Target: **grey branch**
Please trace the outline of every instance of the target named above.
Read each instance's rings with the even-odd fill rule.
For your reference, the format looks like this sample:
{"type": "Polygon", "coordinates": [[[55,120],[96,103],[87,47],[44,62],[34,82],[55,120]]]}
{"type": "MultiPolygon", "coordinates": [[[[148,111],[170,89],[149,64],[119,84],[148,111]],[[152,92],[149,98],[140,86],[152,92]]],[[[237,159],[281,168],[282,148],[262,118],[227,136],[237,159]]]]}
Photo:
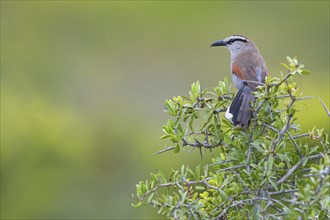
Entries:
{"type": "Polygon", "coordinates": [[[291,135],[289,131],[288,133],[287,131],[288,135],[293,143],[295,147],[296,151],[297,151],[300,158],[301,160],[303,157],[303,156],[299,148],[299,147],[294,139],[291,135]]]}
{"type": "Polygon", "coordinates": [[[164,149],[153,154],[151,155],[155,155],[163,153],[171,150],[175,149],[175,147],[170,147],[165,149],[164,149]]]}
{"type": "Polygon", "coordinates": [[[225,168],[215,171],[218,172],[226,171],[239,168],[247,166],[246,164],[241,164],[243,165],[238,165],[225,168]]]}
{"type": "Polygon", "coordinates": [[[278,191],[272,192],[270,192],[267,194],[272,196],[275,195],[283,194],[287,193],[296,192],[299,190],[297,189],[291,189],[289,190],[278,191]]]}
{"type": "MultiPolygon", "coordinates": [[[[303,162],[306,157],[303,157],[302,159],[289,170],[288,171],[281,179],[276,182],[277,185],[281,184],[289,178],[287,177],[290,177],[300,166],[303,162]]],[[[307,157],[309,159],[307,160],[315,159],[319,158],[323,156],[322,154],[318,154],[316,155],[315,155],[307,157]]]]}
{"type": "MultiPolygon", "coordinates": [[[[306,137],[310,135],[309,133],[303,133],[305,134],[301,134],[294,136],[292,136],[293,139],[297,139],[302,137],[306,137]]],[[[291,138],[290,137],[290,139],[291,139],[291,138]]]]}
{"type": "Polygon", "coordinates": [[[322,99],[320,99],[320,101],[328,116],[329,118],[330,116],[330,112],[328,108],[326,106],[322,99]]]}

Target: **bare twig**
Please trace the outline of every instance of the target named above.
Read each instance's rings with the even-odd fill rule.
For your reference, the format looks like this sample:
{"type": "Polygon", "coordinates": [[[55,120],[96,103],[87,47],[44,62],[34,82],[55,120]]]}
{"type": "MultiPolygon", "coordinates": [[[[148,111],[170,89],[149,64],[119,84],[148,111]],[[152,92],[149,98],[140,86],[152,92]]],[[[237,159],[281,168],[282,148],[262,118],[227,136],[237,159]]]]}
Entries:
{"type": "Polygon", "coordinates": [[[251,203],[255,201],[258,201],[263,200],[268,201],[270,200],[275,202],[279,204],[284,207],[286,207],[286,205],[285,205],[281,202],[277,200],[271,198],[265,197],[255,197],[257,198],[253,198],[236,201],[233,201],[232,205],[231,205],[224,209],[224,211],[218,215],[215,219],[218,219],[226,214],[229,208],[231,208],[239,206],[247,203],[251,203]]]}
{"type": "Polygon", "coordinates": [[[296,98],[297,101],[305,100],[308,99],[315,98],[315,96],[306,96],[302,97],[296,98]]]}
{"type": "Polygon", "coordinates": [[[297,189],[289,189],[291,190],[286,190],[271,192],[269,192],[268,195],[273,196],[274,195],[278,195],[287,193],[296,192],[299,190],[297,189]]]}
{"type": "Polygon", "coordinates": [[[330,112],[328,108],[326,106],[322,99],[320,97],[320,101],[328,116],[329,118],[330,116],[330,112]]]}
{"type": "Polygon", "coordinates": [[[279,130],[270,125],[266,124],[267,123],[262,123],[262,125],[278,133],[279,133],[279,130]]]}
{"type": "Polygon", "coordinates": [[[204,100],[204,98],[198,98],[193,105],[192,108],[195,108],[200,102],[204,100]]]}
{"type": "Polygon", "coordinates": [[[261,82],[249,80],[243,80],[243,82],[247,82],[259,85],[264,86],[267,84],[261,82]]]}
{"type": "Polygon", "coordinates": [[[152,154],[153,155],[161,154],[162,153],[175,149],[175,147],[170,147],[165,149],[152,154]]]}
{"type": "Polygon", "coordinates": [[[248,165],[244,164],[241,164],[243,165],[238,165],[225,168],[215,171],[218,172],[226,171],[239,168],[240,168],[248,165]]]}
{"type": "Polygon", "coordinates": [[[290,176],[296,171],[303,162],[305,158],[305,157],[303,158],[289,170],[288,171],[281,179],[276,182],[277,186],[278,185],[282,183],[290,176]]]}
{"type": "Polygon", "coordinates": [[[286,82],[289,77],[293,75],[292,72],[290,72],[278,83],[274,83],[267,85],[270,87],[276,86],[280,86],[282,83],[286,82]]]}
{"type": "Polygon", "coordinates": [[[303,155],[302,155],[300,150],[299,147],[294,139],[291,135],[289,131],[288,133],[287,131],[288,135],[293,143],[295,147],[296,151],[297,151],[300,158],[301,160],[303,157],[303,155]]]}
{"type": "Polygon", "coordinates": [[[248,190],[246,186],[239,173],[235,171],[232,172],[236,175],[236,176],[242,186],[245,192],[246,191],[248,190]]]}
{"type": "Polygon", "coordinates": [[[226,95],[221,95],[223,96],[220,96],[219,95],[218,100],[232,100],[233,99],[232,96],[226,95]]]}
{"type": "MultiPolygon", "coordinates": [[[[287,121],[285,126],[283,127],[279,133],[278,137],[272,142],[271,149],[273,153],[275,151],[275,147],[280,141],[283,137],[286,132],[287,132],[290,127],[290,123],[293,116],[294,115],[288,115],[287,121]]],[[[291,108],[293,105],[296,99],[295,98],[290,92],[289,94],[291,98],[291,101],[289,105],[288,104],[288,108],[291,108]]]]}
{"type": "MultiPolygon", "coordinates": [[[[288,171],[281,179],[276,182],[277,185],[281,184],[296,171],[303,162],[304,161],[306,157],[303,157],[302,159],[289,170],[288,171]]],[[[308,160],[319,158],[323,156],[322,154],[318,154],[316,155],[315,155],[307,157],[308,160]]]]}
{"type": "Polygon", "coordinates": [[[218,162],[211,164],[209,164],[209,166],[213,166],[227,163],[234,161],[232,160],[225,160],[223,161],[218,162]]]}
{"type": "Polygon", "coordinates": [[[281,96],[276,96],[273,98],[278,99],[287,98],[291,96],[289,95],[279,95],[281,96]]]}
{"type": "MultiPolygon", "coordinates": [[[[249,142],[249,147],[246,154],[246,164],[249,164],[250,162],[250,157],[252,152],[253,132],[251,132],[251,135],[250,133],[248,144],[249,142]]],[[[254,110],[253,114],[253,118],[257,118],[257,116],[262,105],[260,105],[254,110]]],[[[257,125],[257,120],[254,120],[254,125],[253,129],[255,129],[256,128],[258,124],[257,125]]],[[[247,170],[250,171],[250,167],[246,165],[247,170]]]]}
{"type": "Polygon", "coordinates": [[[292,117],[292,115],[289,115],[287,120],[286,124],[279,133],[278,137],[272,142],[271,149],[273,153],[275,150],[275,146],[279,143],[283,136],[289,128],[292,117]]]}
{"type": "Polygon", "coordinates": [[[187,139],[182,138],[183,143],[183,147],[184,146],[199,147],[212,148],[218,147],[222,145],[226,145],[221,141],[215,144],[204,143],[204,144],[199,141],[196,139],[195,138],[195,143],[191,143],[186,140],[187,139]]]}
{"type": "MultiPolygon", "coordinates": [[[[293,139],[297,139],[302,137],[306,137],[310,135],[309,133],[303,133],[305,134],[301,134],[294,136],[292,136],[293,139]]],[[[291,139],[291,138],[290,137],[290,139],[291,139]]]]}

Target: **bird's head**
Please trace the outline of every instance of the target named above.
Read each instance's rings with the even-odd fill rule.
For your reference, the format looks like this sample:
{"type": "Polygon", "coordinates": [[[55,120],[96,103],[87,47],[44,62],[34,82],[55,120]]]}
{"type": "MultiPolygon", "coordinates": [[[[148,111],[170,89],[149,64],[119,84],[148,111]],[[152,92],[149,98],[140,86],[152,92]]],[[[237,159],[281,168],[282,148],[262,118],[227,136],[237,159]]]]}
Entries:
{"type": "Polygon", "coordinates": [[[210,45],[213,46],[223,46],[227,47],[230,51],[231,53],[235,52],[238,53],[238,52],[247,50],[253,48],[253,49],[256,48],[253,42],[246,37],[242,35],[232,35],[222,40],[219,40],[210,45]]]}

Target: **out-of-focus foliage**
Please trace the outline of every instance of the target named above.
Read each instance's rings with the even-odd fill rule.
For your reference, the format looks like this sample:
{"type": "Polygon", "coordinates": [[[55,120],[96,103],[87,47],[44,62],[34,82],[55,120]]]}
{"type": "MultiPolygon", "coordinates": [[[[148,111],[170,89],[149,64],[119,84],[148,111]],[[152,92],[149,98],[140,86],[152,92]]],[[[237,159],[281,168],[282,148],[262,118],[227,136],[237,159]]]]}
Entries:
{"type": "Polygon", "coordinates": [[[151,179],[141,182],[136,186],[137,206],[143,204],[150,205],[158,209],[158,214],[164,214],[175,219],[288,219],[330,219],[330,193],[330,155],[328,134],[324,133],[324,129],[311,128],[309,133],[301,133],[296,114],[297,110],[296,103],[309,98],[302,95],[292,78],[296,75],[305,75],[309,73],[297,59],[288,57],[289,65],[283,64],[288,72],[283,78],[268,77],[264,85],[259,86],[255,94],[256,98],[252,105],[254,116],[250,123],[249,129],[241,130],[230,123],[221,112],[227,111],[231,96],[227,80],[221,83],[210,92],[202,90],[199,82],[193,83],[188,97],[180,96],[166,100],[167,113],[175,119],[169,119],[163,130],[165,134],[161,138],[168,139],[174,147],[165,150],[173,149],[177,153],[181,147],[188,146],[192,149],[209,150],[220,147],[220,154],[214,154],[211,163],[191,169],[184,165],[178,170],[173,169],[167,178],[161,171],[151,174],[151,179]]]}
{"type": "MultiPolygon", "coordinates": [[[[152,218],[160,217],[148,208],[131,208],[131,192],[135,189],[134,184],[140,179],[146,177],[145,169],[150,171],[177,169],[184,163],[192,167],[210,160],[211,154],[204,154],[202,161],[198,154],[177,154],[174,159],[172,154],[151,155],[162,148],[161,126],[167,118],[162,113],[165,99],[187,91],[191,83],[198,80],[206,88],[212,88],[220,80],[230,76],[228,51],[208,47],[212,42],[232,34],[244,34],[255,42],[266,61],[271,74],[277,76],[279,64],[287,53],[308,60],[308,69],[315,73],[298,83],[306,95],[312,94],[321,98],[329,107],[329,1],[319,1],[178,1],[20,1],[0,0],[1,83],[1,218],[42,219],[79,218],[83,219],[108,218],[152,218]]],[[[303,111],[297,113],[301,127],[306,132],[316,124],[329,130],[327,117],[317,98],[299,106],[303,111]]]]}

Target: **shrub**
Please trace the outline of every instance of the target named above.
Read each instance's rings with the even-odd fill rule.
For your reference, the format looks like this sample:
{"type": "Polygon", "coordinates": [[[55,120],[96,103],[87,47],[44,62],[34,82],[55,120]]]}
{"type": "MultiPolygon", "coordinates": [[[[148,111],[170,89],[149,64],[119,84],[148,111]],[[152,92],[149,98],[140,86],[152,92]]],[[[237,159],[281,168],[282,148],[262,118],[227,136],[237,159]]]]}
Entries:
{"type": "Polygon", "coordinates": [[[268,77],[264,85],[259,86],[254,93],[255,97],[252,107],[254,116],[247,130],[242,130],[234,126],[224,117],[224,113],[231,102],[233,97],[227,79],[217,85],[212,91],[202,90],[199,81],[192,84],[189,96],[179,96],[166,100],[166,111],[171,117],[163,127],[164,135],[160,138],[169,140],[171,146],[157,153],[173,150],[176,154],[183,148],[199,149],[201,156],[205,150],[219,149],[219,153],[213,155],[212,161],[204,166],[197,166],[193,168],[183,165],[179,170],[173,170],[167,177],[163,172],[151,173],[151,178],[136,185],[136,194],[137,204],[132,206],[138,207],[143,204],[157,208],[159,213],[175,219],[330,219],[329,207],[330,203],[329,188],[330,173],[329,146],[328,136],[323,129],[312,128],[308,133],[299,133],[299,126],[296,122],[296,103],[311,97],[303,97],[293,80],[296,75],[301,76],[308,73],[303,64],[299,63],[296,58],[288,58],[288,64],[282,64],[288,72],[280,78],[268,77]]]}

